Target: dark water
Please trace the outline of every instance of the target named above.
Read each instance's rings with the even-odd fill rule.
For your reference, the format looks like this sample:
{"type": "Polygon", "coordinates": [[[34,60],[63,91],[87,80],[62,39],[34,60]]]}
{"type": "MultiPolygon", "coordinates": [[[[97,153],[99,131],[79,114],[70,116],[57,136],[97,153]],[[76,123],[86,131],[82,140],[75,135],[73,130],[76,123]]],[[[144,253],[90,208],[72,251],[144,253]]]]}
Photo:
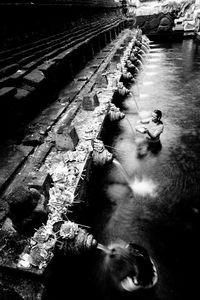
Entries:
{"type": "Polygon", "coordinates": [[[46,299],[66,299],[71,291],[74,299],[112,299],[167,300],[198,299],[200,295],[199,285],[200,253],[199,239],[200,235],[200,187],[199,183],[200,173],[200,49],[191,39],[179,43],[165,44],[151,44],[151,51],[148,55],[143,70],[138,78],[138,83],[131,88],[135,95],[141,116],[148,116],[153,109],[160,109],[163,113],[164,131],[161,136],[162,149],[156,155],[148,151],[145,156],[138,157],[136,144],[140,134],[134,133],[134,128],[139,117],[135,103],[131,97],[126,99],[123,106],[126,117],[117,124],[108,124],[105,128],[103,139],[105,143],[115,148],[112,152],[125,170],[130,180],[132,190],[128,187],[124,176],[120,169],[114,164],[96,170],[91,179],[90,205],[92,218],[91,223],[94,236],[101,244],[108,245],[120,241],[136,243],[146,248],[156,264],[159,278],[156,287],[152,290],[147,290],[136,295],[123,294],[116,292],[106,274],[105,257],[102,252],[88,253],[84,256],[70,259],[65,263],[63,259],[56,266],[65,275],[58,275],[59,286],[54,286],[54,281],[51,285],[52,292],[46,299]]]}
{"type": "MultiPolygon", "coordinates": [[[[132,88],[137,100],[141,116],[148,116],[153,109],[160,109],[163,113],[164,132],[161,136],[162,150],[156,155],[149,152],[143,157],[137,158],[136,144],[139,134],[134,134],[128,122],[124,119],[120,121],[118,128],[107,129],[105,142],[116,148],[113,152],[126,171],[133,184],[133,192],[127,187],[125,178],[119,168],[113,164],[97,174],[94,194],[96,209],[94,224],[96,238],[102,243],[107,245],[117,240],[123,240],[127,242],[135,242],[145,247],[153,258],[157,266],[159,277],[158,283],[153,291],[147,291],[140,295],[134,295],[134,299],[160,299],[164,300],[185,299],[196,299],[200,296],[199,285],[200,250],[198,245],[199,241],[200,207],[200,187],[199,183],[200,173],[200,73],[200,47],[191,40],[184,40],[183,42],[170,44],[151,44],[151,49],[137,83],[132,88]]],[[[129,121],[134,128],[139,117],[134,100],[130,97],[124,103],[123,108],[129,121]]],[[[102,298],[111,299],[117,296],[112,293],[108,295],[102,293],[102,298]]],[[[101,269],[101,263],[96,263],[96,269],[101,269]]],[[[119,300],[128,296],[120,295],[119,300]]],[[[104,275],[99,271],[99,278],[104,275]]],[[[103,286],[98,288],[103,291],[103,286]]]]}

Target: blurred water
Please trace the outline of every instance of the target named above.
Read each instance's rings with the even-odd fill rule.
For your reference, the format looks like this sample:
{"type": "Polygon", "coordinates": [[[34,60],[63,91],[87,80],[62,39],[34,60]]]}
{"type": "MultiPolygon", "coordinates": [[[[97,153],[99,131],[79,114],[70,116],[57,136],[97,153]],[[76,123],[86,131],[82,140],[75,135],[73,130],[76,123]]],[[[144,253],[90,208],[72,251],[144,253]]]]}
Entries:
{"type": "MultiPolygon", "coordinates": [[[[139,295],[135,295],[133,299],[160,299],[164,300],[187,299],[197,299],[200,294],[198,284],[200,261],[199,236],[200,214],[200,187],[199,183],[200,173],[200,73],[200,46],[196,45],[193,40],[187,39],[180,43],[152,44],[152,48],[148,55],[137,83],[133,85],[131,89],[138,104],[139,112],[131,96],[124,102],[123,108],[133,128],[141,117],[149,116],[153,109],[160,109],[163,113],[164,131],[161,136],[162,149],[156,155],[145,149],[143,155],[139,156],[137,142],[141,139],[140,134],[135,134],[125,119],[121,120],[117,129],[112,131],[107,130],[106,142],[116,149],[112,151],[116,158],[122,165],[130,181],[127,186],[127,180],[117,165],[113,164],[97,175],[95,189],[96,200],[94,206],[101,200],[102,207],[97,206],[94,223],[96,238],[103,244],[108,244],[120,239],[128,243],[132,242],[140,244],[146,248],[155,261],[158,269],[159,281],[155,289],[151,293],[147,291],[139,295]]],[[[101,298],[111,299],[119,297],[111,293],[107,296],[101,298]]],[[[119,300],[128,295],[120,295],[119,300]]],[[[99,267],[98,262],[94,269],[99,267]]]]}

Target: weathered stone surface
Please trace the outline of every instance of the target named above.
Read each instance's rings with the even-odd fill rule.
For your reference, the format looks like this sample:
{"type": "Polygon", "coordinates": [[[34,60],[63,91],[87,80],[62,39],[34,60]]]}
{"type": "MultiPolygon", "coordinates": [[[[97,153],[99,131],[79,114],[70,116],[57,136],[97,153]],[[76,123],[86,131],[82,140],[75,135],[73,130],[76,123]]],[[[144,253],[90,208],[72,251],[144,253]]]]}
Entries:
{"type": "Polygon", "coordinates": [[[99,107],[99,101],[98,97],[96,93],[91,93],[88,95],[83,97],[82,105],[83,109],[89,111],[93,111],[98,105],[99,107]]]}
{"type": "Polygon", "coordinates": [[[22,176],[24,176],[26,183],[29,182],[29,178],[30,174],[36,170],[38,170],[44,161],[46,157],[50,151],[53,146],[52,142],[44,142],[44,143],[37,147],[37,148],[33,155],[30,156],[26,165],[26,169],[25,167],[22,174],[22,176]]]}
{"type": "Polygon", "coordinates": [[[5,148],[1,149],[0,150],[0,158],[1,156],[0,165],[1,174],[0,179],[0,189],[3,188],[6,183],[10,181],[10,179],[17,171],[19,167],[24,161],[31,152],[33,149],[33,147],[18,145],[20,146],[12,145],[5,148]]]}
{"type": "Polygon", "coordinates": [[[5,200],[1,199],[0,202],[0,223],[4,221],[7,215],[9,210],[9,206],[7,202],[5,200]]]}
{"type": "Polygon", "coordinates": [[[45,77],[42,71],[41,71],[37,69],[35,70],[34,70],[28,74],[24,77],[24,82],[34,87],[37,87],[45,81],[45,77]]]}
{"type": "Polygon", "coordinates": [[[64,115],[60,120],[56,126],[55,127],[55,132],[59,133],[57,134],[62,134],[67,126],[70,125],[71,122],[75,116],[80,107],[81,104],[80,101],[76,103],[75,103],[70,107],[68,109],[64,115]]]}
{"type": "Polygon", "coordinates": [[[96,80],[96,87],[99,88],[106,88],[108,84],[108,80],[106,75],[99,75],[96,80]]]}
{"type": "Polygon", "coordinates": [[[24,138],[22,142],[24,144],[22,145],[32,146],[36,146],[42,143],[44,139],[44,136],[42,135],[38,132],[33,132],[35,133],[31,133],[24,138]]]}
{"type": "Polygon", "coordinates": [[[42,193],[48,198],[49,194],[49,190],[53,182],[51,177],[49,173],[43,171],[37,171],[39,172],[35,172],[31,174],[30,173],[30,178],[28,184],[28,185],[30,188],[34,188],[38,190],[38,191],[42,193]]]}
{"type": "Polygon", "coordinates": [[[15,87],[4,87],[0,89],[0,97],[1,101],[10,97],[14,96],[17,90],[15,87]]]}
{"type": "Polygon", "coordinates": [[[35,279],[30,276],[26,275],[21,272],[16,271],[12,272],[7,272],[6,273],[4,269],[0,272],[0,299],[3,300],[31,300],[29,299],[36,300],[41,300],[44,292],[45,286],[45,285],[41,278],[40,279],[35,278],[35,279]]]}
{"type": "Polygon", "coordinates": [[[27,98],[31,95],[32,92],[28,90],[22,88],[18,88],[17,91],[17,92],[14,97],[17,101],[23,100],[27,98]]]}
{"type": "Polygon", "coordinates": [[[33,61],[29,63],[24,66],[23,65],[23,69],[27,70],[31,69],[35,66],[36,66],[38,62],[37,61],[33,61]]]}
{"type": "Polygon", "coordinates": [[[1,76],[6,76],[12,73],[13,72],[14,72],[18,69],[19,65],[17,64],[13,64],[11,65],[10,65],[2,69],[1,68],[0,75],[1,76]]]}
{"type": "Polygon", "coordinates": [[[60,117],[66,108],[63,106],[61,106],[59,102],[55,102],[55,103],[48,107],[37,117],[31,122],[26,132],[26,136],[24,138],[22,142],[25,145],[31,145],[35,146],[40,144],[44,141],[45,137],[58,118],[60,117]]]}
{"type": "Polygon", "coordinates": [[[79,81],[87,81],[88,79],[88,77],[84,76],[86,77],[80,77],[76,80],[79,81]]]}
{"type": "Polygon", "coordinates": [[[25,100],[29,99],[29,98],[35,90],[35,88],[27,86],[26,86],[22,88],[17,88],[17,92],[14,96],[14,98],[16,101],[17,105],[19,104],[23,105],[25,100]]]}
{"type": "Polygon", "coordinates": [[[3,77],[5,78],[0,78],[0,87],[4,87],[9,86],[11,85],[11,81],[10,77],[3,77]]]}
{"type": "Polygon", "coordinates": [[[23,69],[20,69],[18,70],[13,74],[10,76],[10,79],[15,80],[19,79],[24,76],[24,75],[27,71],[23,69]]]}
{"type": "MultiPolygon", "coordinates": [[[[32,187],[43,190],[43,188],[46,184],[45,174],[42,180],[37,183],[37,175],[40,176],[37,172],[34,173],[36,177],[34,182],[29,181],[32,174],[31,170],[35,171],[36,165],[38,170],[46,156],[47,156],[48,152],[52,145],[48,144],[46,149],[46,144],[41,144],[30,158],[29,161],[24,168],[19,172],[22,173],[18,176],[19,182],[23,183],[27,182],[27,178],[30,185],[29,187],[32,187]]],[[[34,280],[35,290],[31,283],[27,283],[28,273],[34,273],[34,275],[42,274],[43,270],[40,270],[36,268],[32,268],[31,270],[27,270],[26,275],[26,281],[25,279],[20,282],[21,279],[20,275],[17,282],[12,278],[9,282],[9,286],[14,286],[14,287],[24,299],[28,300],[31,294],[33,299],[37,300],[41,299],[42,281],[41,277],[38,281],[34,280]]],[[[12,257],[8,257],[8,259],[4,261],[4,265],[9,266],[17,271],[16,262],[16,254],[12,257]]],[[[84,197],[85,191],[85,180],[82,180],[82,176],[81,179],[78,184],[78,186],[80,182],[80,186],[76,188],[79,192],[80,197],[84,197]]],[[[67,132],[73,146],[78,138],[76,131],[72,130],[69,132],[67,132]]],[[[75,117],[74,112],[78,111],[79,106],[77,106],[71,111],[70,116],[66,117],[65,121],[66,121],[65,125],[68,124],[68,121],[75,117]]],[[[22,246],[22,241],[20,244],[17,239],[16,244],[19,244],[21,248],[20,249],[17,253],[18,256],[24,249],[22,246]]],[[[62,134],[66,134],[66,130],[70,130],[69,129],[68,125],[61,129],[62,134]]],[[[86,166],[87,163],[85,162],[82,167],[81,172],[87,167],[86,173],[88,170],[88,165],[86,166]]],[[[88,89],[88,92],[94,84],[95,81],[93,77],[92,83],[88,89]]],[[[13,186],[16,186],[17,180],[14,182],[12,182],[13,186]]],[[[80,93],[80,90],[77,89],[76,94],[80,93]]],[[[27,243],[25,242],[23,247],[27,247],[27,243]]],[[[83,112],[86,114],[90,114],[90,112],[83,112]]],[[[67,102],[72,100],[67,98],[67,102]]],[[[5,271],[3,276],[5,279],[5,271]]],[[[77,88],[74,86],[74,90],[77,88]]],[[[83,83],[82,81],[78,83],[83,83]]],[[[89,181],[89,174],[88,179],[89,181]]],[[[36,276],[32,277],[35,278],[36,276]]]]}
{"type": "MultiPolygon", "coordinates": [[[[41,166],[43,162],[53,146],[53,144],[51,143],[46,142],[41,145],[37,147],[36,151],[31,155],[29,155],[25,165],[24,166],[16,175],[6,191],[4,195],[4,199],[5,198],[18,186],[28,186],[28,184],[32,179],[35,175],[34,175],[37,169],[38,170],[41,166]]],[[[18,161],[18,166],[17,165],[17,161],[15,162],[16,164],[16,168],[19,167],[21,163],[19,159],[18,161]]],[[[33,147],[23,146],[25,149],[28,148],[33,149],[33,147]]],[[[7,178],[6,176],[7,181],[8,179],[9,181],[9,173],[7,178]]]]}
{"type": "Polygon", "coordinates": [[[78,142],[78,136],[75,128],[71,126],[69,127],[64,129],[63,134],[55,133],[55,138],[56,148],[59,150],[64,151],[71,150],[75,150],[75,148],[78,142]]]}
{"type": "Polygon", "coordinates": [[[22,296],[21,298],[20,295],[17,293],[16,293],[14,289],[5,285],[1,284],[0,285],[0,299],[4,300],[8,299],[12,300],[16,299],[17,300],[23,300],[22,296]]]}
{"type": "Polygon", "coordinates": [[[50,61],[52,60],[48,61],[39,66],[38,69],[44,73],[46,77],[47,76],[48,76],[54,72],[56,63],[54,62],[56,61],[50,61]]]}
{"type": "MultiPolygon", "coordinates": [[[[14,187],[12,191],[6,195],[5,199],[9,204],[9,217],[11,220],[11,224],[13,224],[13,230],[14,234],[16,233],[29,236],[33,234],[36,228],[39,228],[42,224],[46,222],[48,217],[47,215],[47,211],[45,207],[45,197],[36,189],[32,187],[28,187],[23,185],[19,185],[14,187]]],[[[8,232],[8,230],[5,231],[8,232]]]]}
{"type": "Polygon", "coordinates": [[[22,86],[21,87],[21,88],[31,92],[34,92],[36,89],[36,87],[30,85],[23,82],[22,86]]]}
{"type": "Polygon", "coordinates": [[[20,185],[18,186],[17,186],[6,196],[5,200],[9,203],[10,209],[11,219],[17,220],[21,220],[30,215],[36,206],[37,204],[38,199],[39,201],[38,195],[33,195],[30,190],[27,187],[20,185]]]}

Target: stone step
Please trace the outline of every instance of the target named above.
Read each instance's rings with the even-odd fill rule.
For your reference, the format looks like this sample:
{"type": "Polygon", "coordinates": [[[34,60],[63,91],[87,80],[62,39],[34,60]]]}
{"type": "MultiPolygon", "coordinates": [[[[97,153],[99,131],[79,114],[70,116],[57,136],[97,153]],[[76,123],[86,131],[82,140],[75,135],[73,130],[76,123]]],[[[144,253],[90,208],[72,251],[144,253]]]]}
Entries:
{"type": "Polygon", "coordinates": [[[57,37],[52,37],[51,40],[45,41],[47,40],[41,40],[41,42],[37,44],[35,43],[31,44],[28,48],[28,46],[24,50],[22,46],[21,52],[20,50],[16,51],[10,55],[8,54],[6,58],[5,53],[4,51],[2,54],[3,58],[1,60],[1,52],[0,55],[0,66],[2,67],[8,64],[10,64],[17,61],[17,62],[24,57],[32,55],[34,53],[39,52],[46,49],[47,48],[55,47],[56,44],[58,47],[61,42],[65,43],[76,38],[76,36],[83,34],[89,30],[93,29],[98,26],[103,26],[104,21],[103,23],[102,21],[101,24],[98,20],[95,24],[85,25],[83,28],[79,29],[74,29],[74,31],[66,34],[63,36],[57,37]]]}

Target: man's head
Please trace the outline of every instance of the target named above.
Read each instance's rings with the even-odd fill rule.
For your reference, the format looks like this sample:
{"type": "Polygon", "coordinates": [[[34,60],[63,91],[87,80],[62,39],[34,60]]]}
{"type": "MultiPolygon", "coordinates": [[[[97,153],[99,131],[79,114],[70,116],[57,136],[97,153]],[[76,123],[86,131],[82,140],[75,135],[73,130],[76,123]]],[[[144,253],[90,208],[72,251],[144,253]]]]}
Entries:
{"type": "Polygon", "coordinates": [[[152,113],[152,121],[156,122],[160,121],[160,120],[162,116],[162,112],[159,110],[154,110],[152,113]]]}

